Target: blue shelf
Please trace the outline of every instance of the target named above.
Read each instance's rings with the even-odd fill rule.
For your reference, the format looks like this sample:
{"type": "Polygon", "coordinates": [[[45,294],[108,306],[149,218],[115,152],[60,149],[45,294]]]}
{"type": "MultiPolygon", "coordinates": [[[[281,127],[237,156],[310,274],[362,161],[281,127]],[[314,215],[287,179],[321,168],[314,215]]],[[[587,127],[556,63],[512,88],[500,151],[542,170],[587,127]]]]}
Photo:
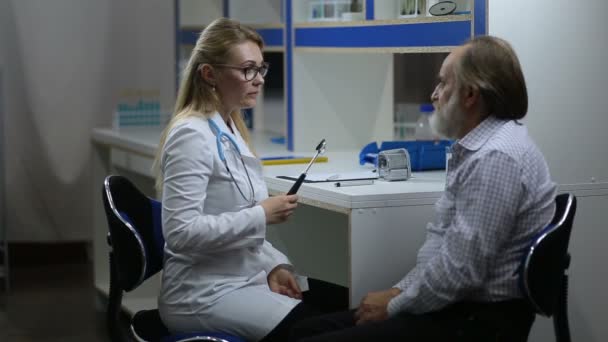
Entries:
{"type": "MultiPolygon", "coordinates": [[[[263,37],[266,47],[283,47],[283,28],[260,28],[255,30],[263,37]]],[[[187,45],[195,45],[196,41],[198,38],[203,28],[183,29],[179,31],[179,40],[180,44],[187,45]]]]}
{"type": "Polygon", "coordinates": [[[183,29],[179,31],[178,30],[179,44],[188,45],[195,45],[196,42],[202,30],[202,28],[200,29],[183,29]]]}
{"type": "Polygon", "coordinates": [[[268,47],[283,47],[283,28],[261,28],[256,30],[262,37],[267,48],[268,47]]]}
{"type": "Polygon", "coordinates": [[[425,23],[388,24],[382,25],[338,26],[301,27],[295,28],[295,47],[344,48],[393,48],[456,46],[471,38],[471,23],[469,19],[465,21],[449,21],[425,23]]]}

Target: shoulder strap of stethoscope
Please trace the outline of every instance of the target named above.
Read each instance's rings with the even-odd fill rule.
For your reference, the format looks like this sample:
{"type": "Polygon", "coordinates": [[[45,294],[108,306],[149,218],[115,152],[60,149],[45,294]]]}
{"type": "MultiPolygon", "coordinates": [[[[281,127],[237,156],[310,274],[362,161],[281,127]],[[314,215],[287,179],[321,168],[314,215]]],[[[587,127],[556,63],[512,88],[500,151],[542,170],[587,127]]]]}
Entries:
{"type": "Polygon", "coordinates": [[[212,131],[215,131],[216,137],[216,142],[219,155],[221,160],[224,161],[225,159],[224,153],[221,141],[222,136],[225,136],[230,142],[239,154],[240,156],[241,152],[239,147],[237,143],[234,139],[234,138],[227,134],[221,131],[218,125],[210,118],[208,120],[209,124],[212,129],[212,131]]]}
{"type": "Polygon", "coordinates": [[[222,161],[223,161],[230,176],[237,188],[242,197],[247,201],[251,203],[252,207],[255,203],[255,191],[248,171],[246,166],[244,162],[239,148],[236,142],[232,137],[225,133],[221,131],[218,125],[212,119],[208,119],[209,124],[212,129],[212,131],[215,130],[217,147],[219,156],[222,161]],[[240,187],[231,171],[225,158],[221,141],[222,136],[226,137],[234,147],[238,153],[244,170],[248,180],[248,184],[251,190],[251,194],[250,198],[246,197],[244,193],[240,187]]]}

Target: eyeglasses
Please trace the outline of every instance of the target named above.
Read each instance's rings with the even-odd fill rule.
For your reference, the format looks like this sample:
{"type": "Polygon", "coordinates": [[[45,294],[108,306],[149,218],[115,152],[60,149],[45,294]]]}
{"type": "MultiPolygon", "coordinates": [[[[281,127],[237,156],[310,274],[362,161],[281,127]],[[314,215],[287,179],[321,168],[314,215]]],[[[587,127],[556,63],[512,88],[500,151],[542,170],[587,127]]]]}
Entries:
{"type": "Polygon", "coordinates": [[[214,64],[214,66],[225,67],[227,68],[238,69],[242,71],[246,81],[252,81],[259,73],[264,78],[268,72],[269,68],[269,63],[264,62],[261,66],[249,65],[251,66],[240,66],[224,64],[214,64]]]}

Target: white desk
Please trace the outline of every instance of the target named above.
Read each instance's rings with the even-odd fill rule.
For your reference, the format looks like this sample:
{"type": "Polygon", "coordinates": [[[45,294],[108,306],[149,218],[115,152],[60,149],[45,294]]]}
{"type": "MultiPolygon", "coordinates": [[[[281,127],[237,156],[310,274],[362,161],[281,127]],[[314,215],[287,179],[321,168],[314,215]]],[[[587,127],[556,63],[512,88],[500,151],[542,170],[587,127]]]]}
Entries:
{"type": "MultiPolygon", "coordinates": [[[[405,182],[387,182],[379,180],[372,185],[337,188],[333,182],[304,184],[299,191],[301,206],[289,222],[269,228],[269,240],[287,254],[298,270],[305,274],[349,287],[351,292],[351,305],[357,305],[368,291],[390,287],[413,267],[417,250],[424,241],[426,224],[433,216],[433,206],[443,190],[445,183],[445,172],[415,172],[413,178],[405,182]]],[[[328,153],[329,162],[314,164],[310,172],[331,172],[352,171],[359,168],[357,152],[328,153]]],[[[284,193],[290,188],[293,182],[275,176],[301,172],[303,165],[265,167],[265,180],[271,193],[284,193]]]]}
{"type": "MultiPolygon", "coordinates": [[[[331,183],[304,184],[299,192],[301,205],[288,223],[268,228],[268,238],[285,253],[302,273],[351,287],[351,305],[355,305],[366,291],[389,287],[414,265],[415,255],[425,236],[425,224],[433,215],[433,205],[444,187],[443,174],[439,172],[414,173],[414,178],[406,182],[390,183],[377,182],[372,186],[337,188],[331,183]]],[[[608,220],[608,182],[584,184],[561,184],[558,191],[575,193],[579,201],[570,248],[573,259],[570,274],[569,308],[571,326],[580,327],[574,331],[584,341],[601,341],[591,336],[605,336],[608,332],[601,322],[602,313],[608,302],[603,295],[606,276],[597,270],[597,261],[608,257],[605,246],[608,236],[605,224],[608,220]]],[[[117,132],[105,129],[96,129],[91,136],[95,146],[93,158],[94,214],[93,212],[95,285],[103,293],[107,293],[109,272],[106,239],[107,227],[100,194],[103,178],[111,173],[123,173],[150,195],[154,195],[150,169],[160,132],[152,130],[132,130],[117,132]]],[[[158,280],[151,280],[132,293],[127,294],[123,302],[129,311],[155,307],[159,284],[158,280]]],[[[310,172],[340,172],[359,167],[355,153],[328,152],[330,163],[316,163],[310,172]]],[[[270,166],[263,168],[270,193],[280,193],[288,190],[292,183],[275,177],[284,173],[301,172],[304,165],[270,166]]],[[[531,341],[545,341],[552,336],[551,320],[538,317],[531,333],[531,341]]],[[[270,144],[264,136],[254,135],[254,142],[260,156],[284,153],[281,146],[270,144]]]]}
{"type": "MultiPolygon", "coordinates": [[[[372,185],[337,188],[333,182],[323,183],[305,183],[298,192],[301,204],[288,223],[269,227],[268,238],[278,248],[287,254],[300,273],[349,287],[351,291],[351,305],[356,305],[367,291],[391,286],[413,266],[417,250],[424,240],[426,222],[432,217],[434,204],[444,187],[444,172],[439,172],[414,173],[412,180],[405,182],[391,182],[377,181],[372,185]]],[[[111,173],[124,173],[149,195],[154,196],[152,175],[150,170],[161,131],[148,129],[136,129],[117,131],[109,129],[94,129],[92,137],[95,146],[94,159],[95,213],[94,232],[95,284],[102,293],[107,293],[108,275],[108,265],[106,240],[107,228],[99,191],[104,177],[111,173]]],[[[330,162],[314,164],[310,172],[334,172],[351,171],[364,168],[358,164],[357,152],[332,152],[330,141],[327,155],[330,162]]],[[[306,164],[267,166],[263,169],[270,194],[284,193],[292,186],[292,181],[276,178],[277,175],[294,174],[300,173],[306,164]]],[[[155,305],[159,282],[154,280],[125,297],[125,306],[133,311],[155,305]]],[[[285,154],[282,146],[271,144],[267,137],[254,134],[253,139],[259,156],[285,154]]]]}

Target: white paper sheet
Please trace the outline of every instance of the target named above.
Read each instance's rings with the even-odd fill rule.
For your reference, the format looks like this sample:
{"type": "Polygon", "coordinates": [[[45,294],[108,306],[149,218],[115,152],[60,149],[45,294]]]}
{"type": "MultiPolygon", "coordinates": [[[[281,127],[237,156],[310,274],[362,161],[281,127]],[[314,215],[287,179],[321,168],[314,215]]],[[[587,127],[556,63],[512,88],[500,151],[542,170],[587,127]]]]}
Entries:
{"type": "MultiPolygon", "coordinates": [[[[378,179],[378,173],[371,170],[364,170],[366,171],[344,172],[316,173],[308,173],[304,182],[323,182],[342,181],[364,179],[378,179]]],[[[279,178],[284,178],[288,179],[295,180],[299,177],[299,173],[298,175],[289,175],[279,176],[279,178]]]]}

